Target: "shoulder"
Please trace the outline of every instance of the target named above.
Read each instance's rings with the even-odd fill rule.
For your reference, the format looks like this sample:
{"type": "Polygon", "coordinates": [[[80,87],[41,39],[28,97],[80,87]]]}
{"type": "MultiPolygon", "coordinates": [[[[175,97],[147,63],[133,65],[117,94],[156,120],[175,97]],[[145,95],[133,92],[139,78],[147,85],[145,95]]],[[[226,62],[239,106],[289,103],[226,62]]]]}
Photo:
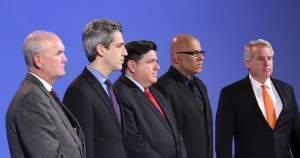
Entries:
{"type": "Polygon", "coordinates": [[[47,115],[52,108],[50,99],[48,95],[46,94],[47,92],[37,85],[30,83],[24,83],[16,93],[11,103],[7,112],[8,117],[12,117],[24,114],[25,113],[29,114],[30,113],[41,115],[47,115]]]}
{"type": "Polygon", "coordinates": [[[284,81],[278,79],[272,78],[271,79],[271,80],[275,85],[284,87],[289,89],[293,89],[291,85],[288,83],[284,81]]]}
{"type": "Polygon", "coordinates": [[[239,80],[229,84],[229,85],[224,86],[222,89],[222,91],[234,91],[239,90],[247,86],[251,86],[250,83],[250,82],[249,78],[246,78],[239,80]]]}

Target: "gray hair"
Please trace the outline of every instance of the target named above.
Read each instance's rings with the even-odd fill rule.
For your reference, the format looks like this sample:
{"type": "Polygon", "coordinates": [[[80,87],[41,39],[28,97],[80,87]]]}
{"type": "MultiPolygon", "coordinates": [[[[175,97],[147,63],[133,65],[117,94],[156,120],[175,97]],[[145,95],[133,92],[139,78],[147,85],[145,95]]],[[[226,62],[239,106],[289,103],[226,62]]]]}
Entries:
{"type": "Polygon", "coordinates": [[[117,31],[122,32],[122,27],[120,23],[118,22],[107,19],[95,19],[87,24],[82,34],[82,43],[87,57],[90,62],[91,62],[95,59],[97,54],[96,49],[97,44],[102,44],[105,48],[109,48],[109,47],[111,43],[114,39],[112,38],[111,34],[117,31]]]}
{"type": "Polygon", "coordinates": [[[25,40],[24,40],[22,49],[24,56],[26,65],[29,66],[33,66],[33,57],[35,54],[43,52],[46,43],[45,42],[49,40],[49,37],[58,37],[57,35],[51,32],[43,30],[37,30],[30,33],[30,34],[26,36],[25,40]]]}
{"type": "Polygon", "coordinates": [[[274,51],[270,42],[266,40],[262,39],[258,39],[250,41],[246,46],[245,44],[244,51],[244,60],[247,61],[251,60],[253,56],[252,50],[251,52],[252,47],[260,45],[258,46],[262,46],[270,48],[272,52],[273,55],[274,53],[274,51]]]}

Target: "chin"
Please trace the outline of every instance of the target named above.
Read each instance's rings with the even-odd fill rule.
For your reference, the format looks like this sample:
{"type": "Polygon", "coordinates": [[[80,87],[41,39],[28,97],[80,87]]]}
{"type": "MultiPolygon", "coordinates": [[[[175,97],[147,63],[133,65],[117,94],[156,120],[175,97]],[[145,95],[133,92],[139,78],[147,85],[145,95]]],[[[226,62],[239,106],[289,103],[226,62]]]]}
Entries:
{"type": "Polygon", "coordinates": [[[152,80],[152,84],[156,83],[157,82],[157,78],[152,80]]]}

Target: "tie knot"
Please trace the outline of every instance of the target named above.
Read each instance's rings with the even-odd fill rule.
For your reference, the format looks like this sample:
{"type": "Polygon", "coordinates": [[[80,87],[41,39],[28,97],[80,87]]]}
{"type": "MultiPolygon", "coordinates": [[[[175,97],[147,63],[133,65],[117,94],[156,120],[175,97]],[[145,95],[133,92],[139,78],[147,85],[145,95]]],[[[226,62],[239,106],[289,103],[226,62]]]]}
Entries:
{"type": "Polygon", "coordinates": [[[52,88],[50,92],[51,95],[53,96],[57,96],[55,90],[52,88]]]}
{"type": "Polygon", "coordinates": [[[112,85],[110,80],[108,78],[107,81],[106,79],[104,83],[109,87],[113,86],[112,85]]]}
{"type": "Polygon", "coordinates": [[[144,93],[150,93],[149,89],[148,88],[144,88],[144,93]]]}
{"type": "Polygon", "coordinates": [[[268,87],[269,86],[263,84],[261,85],[262,89],[267,89],[268,87]]]}

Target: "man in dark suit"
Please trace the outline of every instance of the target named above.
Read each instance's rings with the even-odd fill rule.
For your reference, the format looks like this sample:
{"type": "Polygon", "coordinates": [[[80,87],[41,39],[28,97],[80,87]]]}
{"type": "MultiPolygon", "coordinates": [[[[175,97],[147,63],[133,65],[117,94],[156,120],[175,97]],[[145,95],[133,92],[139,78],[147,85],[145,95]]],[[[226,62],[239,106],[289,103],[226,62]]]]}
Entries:
{"type": "Polygon", "coordinates": [[[174,116],[169,104],[158,91],[150,86],[157,81],[157,74],[160,67],[159,66],[156,52],[157,50],[155,43],[151,41],[134,41],[126,44],[126,47],[128,54],[125,58],[122,70],[122,75],[116,82],[114,86],[124,109],[124,115],[126,127],[126,135],[125,140],[129,158],[185,158],[185,149],[180,134],[178,133],[174,116]]]}
{"type": "Polygon", "coordinates": [[[11,156],[13,158],[71,158],[85,158],[84,145],[84,139],[79,124],[68,109],[61,103],[56,95],[52,95],[49,93],[54,91],[52,87],[57,78],[65,74],[64,66],[67,61],[67,59],[64,53],[65,48],[59,37],[55,34],[47,31],[37,30],[28,35],[24,41],[23,50],[27,67],[28,67],[28,72],[20,87],[10,105],[6,115],[6,124],[8,140],[11,156]]]}
{"type": "Polygon", "coordinates": [[[299,144],[300,130],[299,117],[296,100],[294,94],[293,89],[289,84],[271,77],[273,69],[273,59],[274,53],[271,45],[268,41],[261,39],[257,39],[249,42],[245,47],[244,61],[249,73],[247,77],[230,85],[223,88],[221,92],[220,97],[216,120],[216,154],[218,158],[232,158],[232,140],[234,140],[234,157],[239,158],[300,158],[299,144]]]}
{"type": "Polygon", "coordinates": [[[111,20],[101,19],[96,19],[87,24],[82,36],[84,49],[87,57],[90,63],[86,66],[82,72],[71,84],[66,91],[63,101],[69,108],[72,111],[82,127],[86,140],[87,158],[126,158],[126,154],[123,142],[123,118],[120,107],[112,90],[112,86],[108,78],[112,71],[121,69],[124,58],[127,54],[124,44],[122,33],[122,28],[120,24],[111,20]]]}
{"type": "Polygon", "coordinates": [[[202,71],[204,59],[204,52],[198,40],[191,35],[185,34],[181,34],[174,37],[171,44],[171,61],[172,65],[169,69],[168,72],[163,75],[154,86],[170,101],[175,113],[175,117],[177,121],[180,130],[183,136],[184,141],[187,150],[188,158],[212,158],[212,115],[206,87],[202,81],[194,75],[202,71]]]}

